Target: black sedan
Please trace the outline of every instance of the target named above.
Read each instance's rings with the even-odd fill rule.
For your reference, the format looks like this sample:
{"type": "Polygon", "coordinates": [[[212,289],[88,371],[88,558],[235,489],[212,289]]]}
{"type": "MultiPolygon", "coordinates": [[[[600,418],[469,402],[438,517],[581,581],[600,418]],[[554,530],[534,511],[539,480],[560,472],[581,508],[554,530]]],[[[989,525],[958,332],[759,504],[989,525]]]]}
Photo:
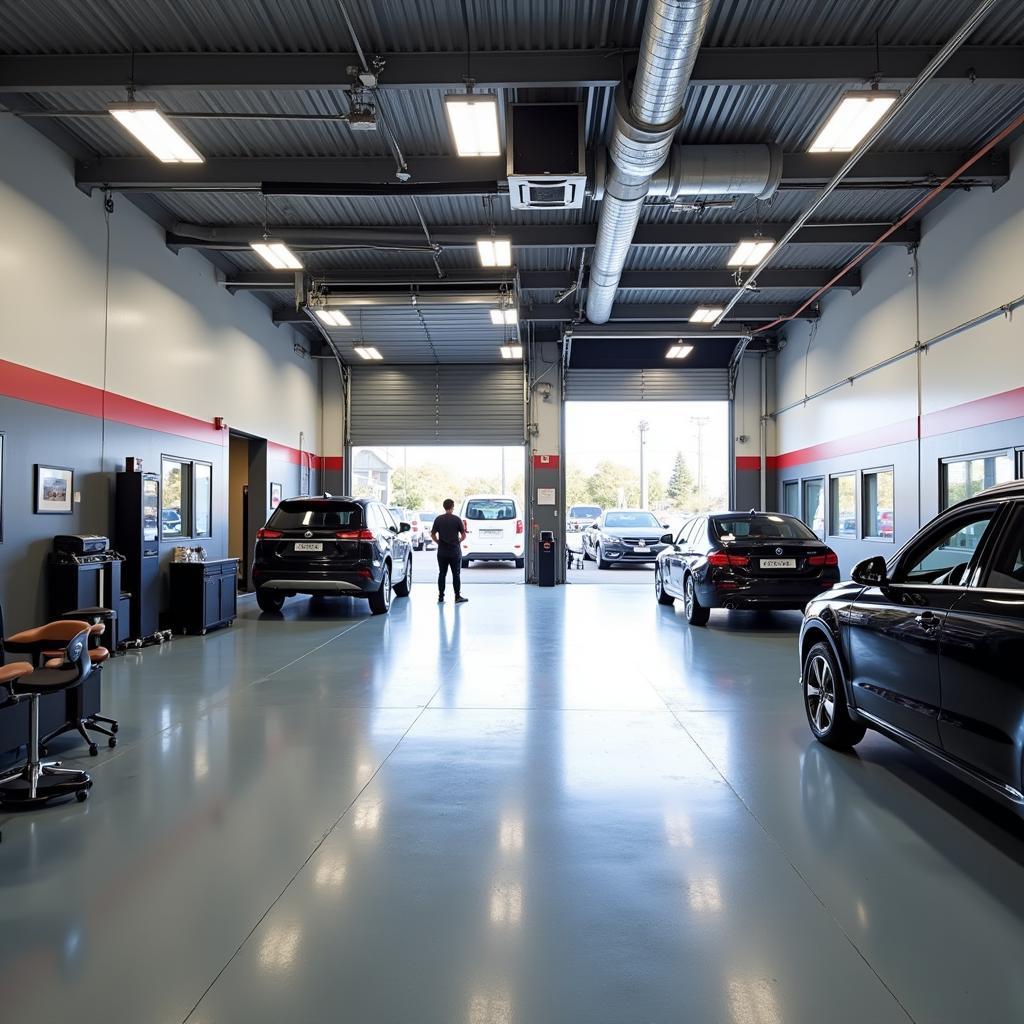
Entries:
{"type": "Polygon", "coordinates": [[[807,609],[800,639],[802,695],[810,728],[819,741],[831,747],[846,748],[858,743],[869,727],[926,754],[967,781],[1021,809],[1024,750],[1024,687],[1020,668],[1024,661],[1024,482],[1018,481],[989,489],[943,512],[888,561],[879,555],[856,565],[851,580],[818,597],[807,609]]]}
{"type": "Polygon", "coordinates": [[[609,569],[613,564],[630,563],[652,563],[671,539],[671,535],[666,533],[666,528],[651,512],[639,510],[609,510],[600,514],[596,522],[582,533],[582,547],[584,559],[596,561],[599,569],[609,569]]]}
{"type": "Polygon", "coordinates": [[[259,607],[266,612],[279,612],[286,597],[298,594],[324,595],[329,594],[366,598],[373,614],[384,614],[390,610],[392,591],[400,597],[408,596],[412,583],[412,557],[409,524],[396,521],[385,505],[368,499],[327,496],[289,499],[281,502],[264,527],[258,531],[252,575],[259,607]]]}
{"type": "Polygon", "coordinates": [[[742,609],[803,609],[810,600],[839,582],[838,556],[798,519],[787,515],[753,512],[695,516],[683,526],[674,542],[658,556],[655,574],[655,591],[658,602],[668,606],[681,597],[689,624],[706,625],[711,608],[742,609]]]}

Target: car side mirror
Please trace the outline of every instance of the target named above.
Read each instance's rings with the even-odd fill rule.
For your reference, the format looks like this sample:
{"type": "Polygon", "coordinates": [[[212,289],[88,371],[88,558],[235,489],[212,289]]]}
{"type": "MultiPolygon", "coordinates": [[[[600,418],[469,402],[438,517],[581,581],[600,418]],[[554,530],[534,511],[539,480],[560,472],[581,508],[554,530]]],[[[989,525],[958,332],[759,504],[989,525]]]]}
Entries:
{"type": "Polygon", "coordinates": [[[883,556],[873,556],[857,564],[854,568],[851,575],[852,580],[860,585],[874,587],[884,587],[888,582],[887,564],[883,556]]]}
{"type": "Polygon", "coordinates": [[[399,530],[400,533],[411,532],[411,525],[406,522],[401,522],[399,530]]]}
{"type": "Polygon", "coordinates": [[[661,524],[661,525],[664,530],[670,530],[670,525],[666,523],[661,524]]]}
{"type": "Polygon", "coordinates": [[[661,538],[660,542],[664,544],[672,545],[674,542],[673,534],[669,533],[665,533],[661,538]]]}

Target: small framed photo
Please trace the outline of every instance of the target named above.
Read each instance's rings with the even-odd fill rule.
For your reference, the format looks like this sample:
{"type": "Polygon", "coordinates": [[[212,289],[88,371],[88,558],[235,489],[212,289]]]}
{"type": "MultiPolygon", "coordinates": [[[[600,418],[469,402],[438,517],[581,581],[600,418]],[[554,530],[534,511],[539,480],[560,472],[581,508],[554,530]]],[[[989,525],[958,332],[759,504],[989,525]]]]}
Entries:
{"type": "Polygon", "coordinates": [[[277,509],[282,499],[282,484],[280,483],[270,482],[270,506],[271,510],[277,509]]]}
{"type": "Polygon", "coordinates": [[[72,468],[35,464],[35,505],[34,510],[36,514],[68,514],[72,513],[74,474],[72,468]]]}

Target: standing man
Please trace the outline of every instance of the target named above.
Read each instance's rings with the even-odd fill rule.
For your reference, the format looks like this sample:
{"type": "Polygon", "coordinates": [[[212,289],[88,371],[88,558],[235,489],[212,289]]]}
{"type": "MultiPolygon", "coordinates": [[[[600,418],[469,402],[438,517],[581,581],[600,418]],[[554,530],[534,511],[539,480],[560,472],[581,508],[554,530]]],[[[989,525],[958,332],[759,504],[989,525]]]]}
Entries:
{"type": "Polygon", "coordinates": [[[444,513],[436,517],[431,529],[431,536],[437,546],[439,604],[444,601],[447,572],[450,567],[456,604],[465,603],[468,599],[461,596],[461,566],[462,562],[461,545],[466,536],[462,520],[454,514],[455,502],[451,499],[446,499],[443,503],[444,513]]]}

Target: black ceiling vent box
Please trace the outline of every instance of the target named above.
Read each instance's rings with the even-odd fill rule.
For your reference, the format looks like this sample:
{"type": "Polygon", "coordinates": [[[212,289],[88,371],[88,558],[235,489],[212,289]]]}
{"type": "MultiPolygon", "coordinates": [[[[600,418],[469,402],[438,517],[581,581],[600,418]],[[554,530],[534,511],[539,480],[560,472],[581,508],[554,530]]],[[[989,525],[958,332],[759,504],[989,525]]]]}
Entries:
{"type": "Polygon", "coordinates": [[[512,103],[508,111],[507,170],[511,209],[578,209],[582,207],[586,189],[586,163],[582,105],[578,103],[512,103]]]}

